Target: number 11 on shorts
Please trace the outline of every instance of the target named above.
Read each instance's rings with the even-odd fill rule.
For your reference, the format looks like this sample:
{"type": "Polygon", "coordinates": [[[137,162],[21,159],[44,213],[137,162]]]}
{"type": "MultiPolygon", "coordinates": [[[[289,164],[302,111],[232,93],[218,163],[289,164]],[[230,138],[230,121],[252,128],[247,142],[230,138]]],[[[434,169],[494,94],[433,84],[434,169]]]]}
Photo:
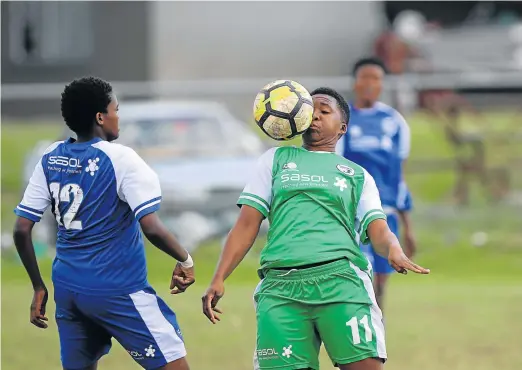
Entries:
{"type": "Polygon", "coordinates": [[[356,345],[361,343],[361,339],[359,331],[359,325],[363,325],[365,332],[365,341],[369,343],[372,339],[372,331],[369,326],[368,315],[364,315],[359,321],[357,317],[353,317],[348,321],[346,322],[346,326],[350,326],[352,333],[353,344],[356,345]]]}

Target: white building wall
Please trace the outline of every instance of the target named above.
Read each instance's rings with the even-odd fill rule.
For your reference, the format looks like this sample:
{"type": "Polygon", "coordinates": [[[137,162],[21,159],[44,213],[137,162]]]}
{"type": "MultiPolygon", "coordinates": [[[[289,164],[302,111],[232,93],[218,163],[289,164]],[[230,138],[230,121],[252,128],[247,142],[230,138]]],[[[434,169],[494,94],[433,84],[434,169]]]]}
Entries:
{"type": "Polygon", "coordinates": [[[181,2],[151,2],[149,11],[151,30],[150,34],[149,51],[152,59],[150,76],[161,80],[180,79],[263,77],[272,78],[294,76],[347,75],[354,60],[371,51],[371,45],[382,26],[381,9],[379,2],[359,2],[181,2]]]}

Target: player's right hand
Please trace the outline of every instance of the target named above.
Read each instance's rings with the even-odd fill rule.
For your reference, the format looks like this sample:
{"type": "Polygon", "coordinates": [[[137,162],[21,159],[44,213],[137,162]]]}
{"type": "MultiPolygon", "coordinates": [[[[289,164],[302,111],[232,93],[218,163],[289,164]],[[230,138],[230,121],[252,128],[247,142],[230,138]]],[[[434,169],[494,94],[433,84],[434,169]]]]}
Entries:
{"type": "Polygon", "coordinates": [[[185,292],[186,289],[195,282],[194,268],[193,266],[189,268],[184,267],[178,262],[173,272],[170,286],[171,294],[177,294],[185,292]]]}
{"type": "Polygon", "coordinates": [[[402,274],[407,274],[407,271],[411,271],[415,273],[422,274],[429,274],[430,270],[420,266],[412,262],[405,254],[400,246],[396,246],[398,247],[390,248],[388,259],[389,264],[398,272],[402,274]]]}
{"type": "Polygon", "coordinates": [[[218,308],[216,306],[219,300],[223,297],[224,293],[224,282],[212,282],[211,286],[207,290],[202,299],[202,304],[203,312],[208,319],[214,324],[221,320],[217,313],[222,314],[223,312],[218,308]]]}
{"type": "Polygon", "coordinates": [[[39,288],[35,288],[32,303],[30,307],[30,322],[34,325],[40,328],[44,329],[48,327],[47,323],[44,321],[48,321],[48,319],[45,315],[46,311],[46,305],[48,298],[48,290],[44,287],[39,288]]]}

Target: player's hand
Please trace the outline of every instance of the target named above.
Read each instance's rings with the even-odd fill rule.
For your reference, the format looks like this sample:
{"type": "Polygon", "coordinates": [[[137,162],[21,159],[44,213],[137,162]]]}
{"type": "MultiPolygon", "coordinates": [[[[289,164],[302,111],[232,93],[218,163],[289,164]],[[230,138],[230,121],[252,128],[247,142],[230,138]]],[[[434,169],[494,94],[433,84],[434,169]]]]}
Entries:
{"type": "Polygon", "coordinates": [[[44,287],[35,289],[30,309],[30,322],[34,325],[45,330],[48,326],[46,322],[49,319],[45,316],[46,310],[46,305],[48,298],[48,290],[44,287]]]}
{"type": "Polygon", "coordinates": [[[222,311],[218,308],[216,306],[219,300],[223,297],[224,293],[224,282],[213,282],[206,292],[202,298],[202,304],[203,312],[208,319],[214,324],[221,320],[218,314],[222,314],[222,311]]]}
{"type": "Polygon", "coordinates": [[[185,292],[186,289],[195,282],[194,267],[186,268],[182,267],[180,263],[178,262],[173,272],[170,286],[171,294],[177,294],[185,292]]]}
{"type": "Polygon", "coordinates": [[[388,259],[391,266],[398,272],[402,274],[407,274],[407,271],[410,271],[421,274],[429,274],[430,270],[422,267],[412,262],[405,254],[400,246],[390,248],[388,259]]]}
{"type": "Polygon", "coordinates": [[[409,259],[412,259],[416,253],[417,249],[415,237],[411,231],[406,231],[405,233],[403,243],[404,241],[404,251],[406,255],[409,259]]]}

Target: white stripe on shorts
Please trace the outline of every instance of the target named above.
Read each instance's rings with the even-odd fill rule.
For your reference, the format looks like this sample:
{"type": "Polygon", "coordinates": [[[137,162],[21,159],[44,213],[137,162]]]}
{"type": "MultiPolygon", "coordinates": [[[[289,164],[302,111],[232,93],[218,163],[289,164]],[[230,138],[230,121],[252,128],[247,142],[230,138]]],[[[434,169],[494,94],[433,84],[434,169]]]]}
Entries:
{"type": "Polygon", "coordinates": [[[186,356],[186,350],[183,341],[181,340],[172,324],[165,318],[159,307],[156,295],[141,291],[129,295],[133,302],[135,307],[155,340],[160,350],[168,363],[186,356]]]}
{"type": "Polygon", "coordinates": [[[257,304],[254,298],[255,294],[259,291],[262,283],[263,283],[264,279],[262,279],[258,284],[255,289],[252,297],[255,310],[257,310],[257,304]]]}
{"type": "MultiPolygon", "coordinates": [[[[258,361],[257,350],[257,343],[256,345],[256,349],[255,347],[253,359],[254,370],[260,370],[259,359],[258,361]]],[[[258,284],[255,289],[252,297],[255,311],[257,311],[257,304],[254,298],[255,295],[259,290],[264,280],[263,278],[258,284]]]]}
{"type": "Polygon", "coordinates": [[[376,337],[377,347],[377,351],[380,358],[387,359],[387,356],[385,342],[385,335],[382,314],[382,312],[378,305],[376,301],[373,285],[369,275],[364,272],[351,262],[349,263],[352,268],[363,282],[366,290],[371,300],[372,304],[370,308],[371,314],[371,319],[372,325],[375,331],[376,337]]]}

